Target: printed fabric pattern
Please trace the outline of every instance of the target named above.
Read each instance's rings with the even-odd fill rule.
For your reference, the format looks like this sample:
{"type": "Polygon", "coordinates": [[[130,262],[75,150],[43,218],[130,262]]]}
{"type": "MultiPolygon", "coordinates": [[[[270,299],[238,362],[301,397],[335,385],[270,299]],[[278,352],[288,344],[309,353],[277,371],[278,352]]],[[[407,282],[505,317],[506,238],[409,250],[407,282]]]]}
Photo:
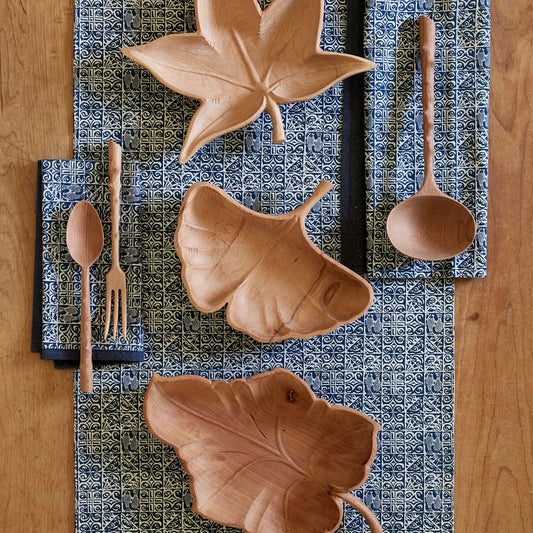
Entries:
{"type": "MultiPolygon", "coordinates": [[[[450,276],[433,279],[371,279],[376,298],[367,315],[328,334],[305,340],[290,339],[274,344],[261,344],[227,326],[223,310],[210,314],[200,313],[191,306],[180,278],[180,263],[172,245],[182,198],[190,186],[200,180],[216,184],[251,209],[271,214],[284,213],[301,204],[324,178],[337,185],[310,213],[305,228],[316,245],[338,261],[340,253],[339,208],[339,185],[342,83],[309,101],[281,106],[287,141],[281,145],[273,145],[270,118],[264,114],[249,125],[206,144],[183,166],[177,160],[189,121],[199,104],[166,88],[147,71],[125,58],[119,48],[149,42],[166,34],[196,31],[193,0],[77,0],[75,35],[75,158],[104,162],[109,138],[123,144],[124,160],[138,160],[140,165],[142,296],[145,360],[139,364],[103,367],[94,372],[94,395],[85,395],[75,386],[76,526],[78,533],[96,531],[142,533],[165,531],[193,533],[230,530],[192,513],[188,478],[173,449],[156,440],[147,429],[142,415],[143,395],[154,371],[164,376],[198,374],[214,380],[246,377],[281,366],[304,378],[319,398],[360,410],[381,424],[378,453],[368,480],[356,493],[376,515],[386,531],[443,533],[453,531],[454,287],[450,276]]],[[[347,0],[325,0],[322,49],[342,52],[346,33],[347,0]]],[[[360,514],[346,508],[340,532],[349,533],[368,531],[360,514]]]]}

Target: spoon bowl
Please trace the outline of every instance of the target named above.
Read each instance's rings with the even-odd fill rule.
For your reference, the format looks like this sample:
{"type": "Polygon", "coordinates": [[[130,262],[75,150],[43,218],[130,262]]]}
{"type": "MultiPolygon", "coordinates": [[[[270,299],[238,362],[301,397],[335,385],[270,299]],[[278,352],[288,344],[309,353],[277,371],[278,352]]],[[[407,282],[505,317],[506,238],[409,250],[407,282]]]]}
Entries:
{"type": "Polygon", "coordinates": [[[75,206],[71,212],[67,225],[66,237],[67,247],[70,255],[79,266],[83,268],[89,268],[98,258],[102,250],[104,239],[102,225],[98,214],[92,205],[86,201],[80,201],[75,206]]]}
{"type": "Polygon", "coordinates": [[[424,136],[424,155],[425,171],[423,184],[415,195],[397,205],[390,213],[387,220],[387,234],[394,247],[406,256],[427,261],[437,261],[451,258],[465,251],[474,240],[476,229],[475,221],[470,211],[463,205],[441,191],[436,184],[433,171],[434,150],[434,100],[435,36],[435,22],[422,15],[419,19],[420,29],[420,43],[422,70],[422,93],[424,136]]]}
{"type": "Polygon", "coordinates": [[[91,394],[93,389],[92,376],[91,316],[90,301],[90,289],[89,268],[97,259],[102,251],[104,240],[102,225],[98,214],[90,202],[82,201],[75,205],[69,217],[66,233],[66,240],[69,253],[74,260],[82,268],[81,317],[80,348],[80,389],[91,394]]]}

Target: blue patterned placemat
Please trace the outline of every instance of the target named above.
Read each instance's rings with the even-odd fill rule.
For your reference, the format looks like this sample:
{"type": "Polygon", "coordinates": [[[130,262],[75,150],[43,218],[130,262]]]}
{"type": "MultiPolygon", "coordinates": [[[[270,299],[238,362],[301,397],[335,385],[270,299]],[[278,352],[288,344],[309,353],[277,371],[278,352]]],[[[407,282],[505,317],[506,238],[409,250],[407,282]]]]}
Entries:
{"type": "MultiPolygon", "coordinates": [[[[453,284],[446,281],[392,281],[375,283],[376,300],[366,318],[340,328],[336,333],[307,340],[290,340],[274,345],[261,345],[232,330],[226,325],[222,314],[201,315],[191,310],[177,283],[178,259],[169,259],[162,287],[168,293],[167,316],[188,316],[197,322],[170,325],[154,320],[151,326],[163,331],[147,340],[146,362],[135,366],[99,370],[94,377],[95,395],[75,394],[76,489],[76,530],[80,533],[93,531],[135,533],[170,531],[174,533],[231,530],[208,521],[192,512],[188,478],[173,449],[156,440],[147,429],[142,412],[143,394],[154,371],[166,376],[184,373],[200,374],[210,379],[230,379],[249,376],[281,365],[303,377],[317,395],[332,403],[356,408],[381,423],[378,454],[367,482],[355,493],[379,518],[386,532],[450,533],[453,529],[453,405],[454,383],[453,334],[453,284]]],[[[360,515],[346,507],[344,522],[339,531],[345,533],[368,531],[360,515]]],[[[164,241],[171,247],[170,234],[164,241]]]]}
{"type": "Polygon", "coordinates": [[[107,166],[100,162],[75,160],[42,160],[41,165],[42,193],[41,215],[42,256],[42,296],[39,303],[42,307],[40,341],[42,359],[64,360],[79,360],[81,281],[81,270],[71,258],[66,247],[66,227],[71,210],[78,201],[87,200],[94,205],[101,218],[105,236],[103,252],[90,270],[91,281],[93,356],[96,362],[115,361],[139,361],[143,359],[144,345],[144,329],[141,317],[141,288],[142,280],[139,182],[138,165],[126,162],[122,168],[120,262],[127,279],[128,318],[127,341],[123,341],[120,324],[115,341],[110,333],[107,339],[103,339],[105,316],[105,276],[111,265],[111,233],[109,192],[107,184],[107,166]]]}
{"type": "Polygon", "coordinates": [[[487,196],[488,178],[488,123],[490,27],[490,0],[368,0],[365,18],[365,47],[369,58],[380,66],[369,74],[366,88],[367,117],[366,140],[368,191],[367,196],[368,274],[376,278],[486,277],[487,196]],[[386,231],[387,216],[394,206],[414,194],[422,183],[424,170],[420,63],[419,56],[418,18],[422,14],[434,19],[436,24],[435,119],[435,178],[442,190],[468,207],[474,216],[478,230],[474,242],[467,251],[453,259],[439,262],[427,262],[411,259],[396,251],[388,239],[386,231]]]}
{"type": "MultiPolygon", "coordinates": [[[[386,531],[443,532],[453,530],[453,281],[375,281],[376,300],[365,317],[330,334],[306,340],[288,340],[274,344],[261,344],[227,326],[223,311],[204,315],[191,306],[180,278],[180,264],[172,245],[181,201],[190,184],[203,180],[216,184],[249,207],[267,213],[284,213],[303,202],[323,178],[339,184],[342,87],[338,85],[312,100],[281,107],[288,141],[282,145],[272,145],[270,119],[262,115],[249,126],[208,143],[183,167],[177,161],[185,130],[198,104],[161,86],[149,73],[121,56],[120,47],[145,43],[170,33],[195,31],[193,0],[77,0],[75,43],[75,157],[103,160],[107,138],[121,138],[126,157],[141,161],[143,304],[146,356],[144,363],[96,370],[94,377],[94,396],[75,391],[76,495],[76,531],[175,532],[226,531],[192,512],[188,480],[173,450],[151,436],[142,417],[143,394],[153,373],[168,375],[194,373],[213,379],[234,379],[282,366],[305,378],[319,398],[359,409],[382,424],[378,454],[368,481],[356,492],[380,519],[386,531]]],[[[312,210],[305,225],[312,241],[337,260],[340,253],[338,186],[312,210]]],[[[342,52],[346,29],[347,0],[326,0],[322,48],[342,52]]],[[[340,532],[367,531],[361,515],[348,508],[340,532]]]]}

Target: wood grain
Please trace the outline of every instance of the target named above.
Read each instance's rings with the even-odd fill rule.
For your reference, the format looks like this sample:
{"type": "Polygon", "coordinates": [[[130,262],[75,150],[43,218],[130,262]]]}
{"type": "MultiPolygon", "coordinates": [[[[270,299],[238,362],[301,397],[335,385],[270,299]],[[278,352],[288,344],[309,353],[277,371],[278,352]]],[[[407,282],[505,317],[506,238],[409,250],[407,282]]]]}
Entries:
{"type": "Polygon", "coordinates": [[[515,1],[492,0],[491,92],[489,132],[490,136],[488,278],[484,280],[464,280],[456,282],[456,470],[455,511],[457,532],[523,533],[533,531],[533,269],[531,263],[533,252],[533,130],[532,125],[533,87],[533,4],[528,0],[515,1]]]}
{"type": "Polygon", "coordinates": [[[109,159],[109,180],[108,185],[110,193],[111,213],[111,229],[112,257],[111,266],[106,275],[106,315],[104,329],[104,338],[107,338],[111,319],[111,309],[113,306],[113,339],[115,339],[118,325],[119,309],[120,305],[122,316],[122,334],[125,342],[127,337],[127,299],[126,276],[120,266],[119,258],[120,254],[120,204],[122,147],[109,139],[108,143],[109,159]]]}
{"type": "Polygon", "coordinates": [[[80,329],[80,390],[91,394],[93,390],[93,362],[92,358],[91,307],[90,272],[90,267],[100,256],[104,242],[104,235],[101,220],[94,206],[89,201],[79,201],[70,212],[66,229],[66,243],[69,255],[81,268],[81,306],[80,329]]]}
{"type": "Polygon", "coordinates": [[[272,122],[272,138],[274,143],[284,143],[285,135],[280,104],[303,101],[314,97],[345,78],[375,68],[375,63],[361,57],[321,50],[320,43],[324,13],[323,2],[278,2],[271,0],[264,12],[251,0],[233,0],[229,3],[217,2],[196,3],[197,31],[193,33],[168,35],[142,45],[122,48],[122,52],[132,60],[146,68],[160,81],[172,90],[200,101],[199,107],[191,120],[178,161],[184,164],[205,144],[221,135],[238,129],[253,121],[264,111],[269,114],[272,122]],[[298,19],[298,31],[287,31],[294,18],[298,19]]]}
{"type": "MultiPolygon", "coordinates": [[[[492,78],[490,128],[489,278],[457,281],[456,314],[456,533],[522,533],[533,531],[533,354],[533,237],[533,145],[531,88],[533,84],[533,7],[530,0],[492,0],[492,78]]],[[[36,161],[40,158],[72,157],[72,54],[73,0],[41,0],[37,2],[0,0],[0,400],[0,531],[12,533],[73,533],[74,521],[72,372],[57,370],[28,351],[30,342],[36,161]]]]}
{"type": "Polygon", "coordinates": [[[306,232],[305,221],[307,214],[334,185],[323,179],[309,198],[297,208],[281,215],[271,215],[254,212],[213,184],[201,181],[192,185],[184,196],[174,237],[174,246],[182,265],[181,278],[189,299],[195,308],[204,313],[212,313],[226,306],[226,321],[232,328],[245,333],[260,342],[271,343],[290,338],[306,339],[330,332],[364,314],[373,302],[373,289],[365,279],[329,257],[312,243],[306,232]]]}
{"type": "Polygon", "coordinates": [[[43,362],[30,349],[37,160],[41,158],[72,158],[72,97],[73,1],[59,0],[37,2],[0,0],[0,299],[0,531],[8,533],[38,532],[72,533],[74,522],[73,428],[72,371],[55,371],[51,362],[43,362]]]}
{"type": "Polygon", "coordinates": [[[473,242],[476,232],[474,217],[466,206],[452,198],[440,190],[435,180],[434,171],[435,145],[434,139],[435,107],[435,68],[436,26],[433,20],[425,16],[419,16],[419,23],[424,143],[424,177],[423,182],[416,194],[396,205],[388,215],[386,228],[388,237],[392,245],[406,256],[427,261],[436,261],[453,258],[466,250],[473,242]]]}
{"type": "Polygon", "coordinates": [[[212,381],[200,376],[152,376],[143,403],[144,419],[151,433],[158,439],[174,448],[189,476],[194,511],[211,520],[232,527],[241,528],[248,533],[311,533],[336,531],[343,516],[343,500],[362,514],[372,533],[382,533],[381,525],[370,509],[350,491],[363,484],[369,475],[377,450],[377,435],[382,426],[360,412],[344,406],[333,406],[321,399],[317,399],[310,387],[299,377],[285,369],[276,368],[247,378],[224,381],[212,381]],[[312,498],[303,498],[310,493],[314,494],[312,498]],[[297,488],[306,486],[305,493],[297,488]]]}

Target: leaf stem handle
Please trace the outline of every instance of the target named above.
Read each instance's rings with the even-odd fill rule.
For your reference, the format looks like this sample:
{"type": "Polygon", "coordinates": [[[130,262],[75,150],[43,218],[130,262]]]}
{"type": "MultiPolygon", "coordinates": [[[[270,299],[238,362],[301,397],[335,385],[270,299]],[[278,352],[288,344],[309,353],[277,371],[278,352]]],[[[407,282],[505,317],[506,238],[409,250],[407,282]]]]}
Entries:
{"type": "Polygon", "coordinates": [[[92,377],[93,367],[92,361],[91,316],[91,303],[90,288],[89,267],[82,268],[81,291],[81,320],[80,343],[80,389],[85,392],[89,393],[93,393],[93,381],[92,377]]]}
{"type": "Polygon", "coordinates": [[[111,227],[112,231],[111,235],[112,251],[112,264],[119,265],[119,260],[120,234],[119,230],[120,224],[120,199],[121,181],[120,183],[122,149],[120,145],[110,140],[108,143],[109,157],[109,175],[110,179],[108,184],[111,195],[111,227]]]}
{"type": "Polygon", "coordinates": [[[364,518],[368,524],[370,529],[371,533],[382,533],[383,530],[381,525],[374,514],[372,512],[362,501],[357,498],[351,493],[347,492],[348,493],[335,493],[333,494],[339,497],[349,505],[359,512],[364,518]]]}
{"type": "Polygon", "coordinates": [[[301,217],[305,218],[310,211],[323,196],[333,188],[333,184],[326,180],[322,180],[319,184],[315,190],[307,200],[301,205],[293,211],[293,214],[296,214],[301,217]]]}
{"type": "Polygon", "coordinates": [[[273,135],[273,143],[278,144],[284,143],[286,139],[285,134],[281,112],[278,104],[269,96],[267,96],[265,109],[268,113],[272,119],[273,135]]]}
{"type": "Polygon", "coordinates": [[[435,102],[434,85],[435,55],[435,39],[436,33],[435,24],[433,20],[422,15],[419,20],[422,85],[423,126],[424,130],[424,161],[425,167],[424,184],[432,183],[436,187],[434,179],[434,158],[435,154],[434,141],[434,106],[435,102]]]}

